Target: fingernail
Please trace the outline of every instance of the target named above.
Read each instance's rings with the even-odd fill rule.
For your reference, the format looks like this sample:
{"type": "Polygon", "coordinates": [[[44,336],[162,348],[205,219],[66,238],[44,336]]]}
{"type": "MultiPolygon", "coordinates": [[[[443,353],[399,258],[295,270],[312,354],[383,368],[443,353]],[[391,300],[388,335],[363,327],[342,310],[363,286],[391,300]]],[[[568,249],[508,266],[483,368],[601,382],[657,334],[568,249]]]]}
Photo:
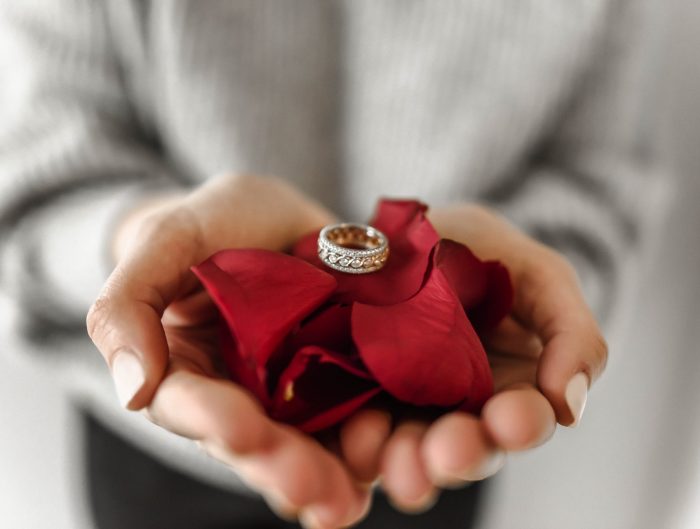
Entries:
{"type": "Polygon", "coordinates": [[[293,522],[297,520],[298,509],[281,496],[275,493],[269,493],[265,495],[265,500],[272,511],[279,517],[287,521],[293,522]]]}
{"type": "Polygon", "coordinates": [[[373,481],[361,483],[358,484],[360,488],[367,491],[371,491],[375,490],[379,487],[380,483],[380,479],[376,477],[373,481]]]}
{"type": "Polygon", "coordinates": [[[358,524],[368,516],[372,507],[372,494],[369,494],[363,504],[359,513],[353,520],[351,524],[347,525],[347,527],[352,527],[358,524]]]}
{"type": "Polygon", "coordinates": [[[437,489],[431,489],[427,494],[414,503],[411,507],[412,512],[417,514],[423,512],[430,510],[437,502],[439,498],[439,494],[437,489]]]}
{"type": "Polygon", "coordinates": [[[419,514],[430,510],[437,502],[439,498],[439,493],[437,489],[432,488],[421,497],[416,500],[408,501],[398,501],[394,498],[389,498],[390,503],[397,509],[405,513],[414,514],[419,514]]]}
{"type": "Polygon", "coordinates": [[[506,452],[499,450],[495,450],[482,462],[480,466],[473,468],[461,473],[454,473],[451,477],[441,476],[438,483],[442,488],[453,489],[459,489],[472,482],[483,480],[497,473],[506,463],[506,452]]]}
{"type": "Polygon", "coordinates": [[[299,517],[299,522],[301,526],[305,529],[321,529],[322,525],[313,511],[307,510],[301,513],[299,517]]]}
{"type": "Polygon", "coordinates": [[[565,395],[565,399],[574,420],[568,427],[576,427],[579,423],[585,407],[587,399],[589,379],[585,373],[581,372],[573,376],[566,386],[565,395]]]}
{"type": "Polygon", "coordinates": [[[305,529],[319,529],[335,527],[349,527],[353,526],[367,516],[371,507],[371,497],[368,495],[363,503],[359,506],[359,510],[353,508],[343,515],[336,512],[334,508],[321,504],[317,504],[307,507],[298,514],[298,523],[305,529]],[[340,519],[337,518],[340,514],[340,519]]]}
{"type": "Polygon", "coordinates": [[[145,381],[145,375],[141,364],[136,355],[129,351],[121,351],[113,358],[111,369],[116,391],[119,401],[123,407],[127,407],[135,395],[143,385],[145,381]]]}
{"type": "Polygon", "coordinates": [[[506,452],[498,450],[492,453],[475,471],[472,471],[466,479],[470,481],[476,481],[485,479],[495,474],[505,465],[506,459],[506,452]]]}

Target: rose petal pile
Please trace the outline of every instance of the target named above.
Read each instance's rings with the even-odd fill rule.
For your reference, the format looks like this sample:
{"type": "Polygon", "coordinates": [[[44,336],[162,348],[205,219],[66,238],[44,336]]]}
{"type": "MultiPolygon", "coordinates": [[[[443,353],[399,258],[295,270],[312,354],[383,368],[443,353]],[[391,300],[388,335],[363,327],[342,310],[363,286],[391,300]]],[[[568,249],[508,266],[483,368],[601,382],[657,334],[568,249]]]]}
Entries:
{"type": "Polygon", "coordinates": [[[238,249],[221,251],[193,269],[217,305],[222,316],[221,350],[232,379],[249,389],[258,398],[272,418],[293,425],[305,432],[315,432],[339,423],[374,398],[389,397],[391,401],[411,406],[478,412],[493,391],[492,375],[479,333],[494,327],[510,310],[514,296],[508,272],[498,261],[480,261],[466,246],[440,237],[425,216],[426,205],[410,200],[382,200],[370,224],[383,232],[389,240],[391,254],[383,270],[368,274],[347,274],[327,268],[317,256],[317,231],[302,238],[292,250],[292,255],[257,249],[238,249]]]}

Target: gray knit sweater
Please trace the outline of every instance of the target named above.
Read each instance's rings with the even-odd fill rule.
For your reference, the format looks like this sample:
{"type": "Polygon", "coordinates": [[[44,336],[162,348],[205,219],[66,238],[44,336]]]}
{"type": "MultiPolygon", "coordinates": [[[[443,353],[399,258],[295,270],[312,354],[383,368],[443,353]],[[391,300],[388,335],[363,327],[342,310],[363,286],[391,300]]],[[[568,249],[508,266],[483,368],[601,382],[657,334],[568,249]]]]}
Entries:
{"type": "MultiPolygon", "coordinates": [[[[578,269],[590,300],[600,312],[608,306],[623,264],[644,234],[639,220],[657,189],[653,90],[644,1],[580,0],[236,0],[140,0],[1,0],[0,5],[0,239],[2,284],[20,306],[25,326],[35,337],[53,330],[82,327],[86,309],[110,270],[105,249],[114,220],[140,196],[160,189],[191,187],[220,172],[282,175],[347,219],[364,220],[380,195],[418,197],[434,206],[465,199],[490,204],[535,236],[565,253],[578,269]]],[[[110,391],[95,383],[92,397],[112,401],[110,391]]],[[[81,370],[80,381],[96,377],[81,370]]]]}

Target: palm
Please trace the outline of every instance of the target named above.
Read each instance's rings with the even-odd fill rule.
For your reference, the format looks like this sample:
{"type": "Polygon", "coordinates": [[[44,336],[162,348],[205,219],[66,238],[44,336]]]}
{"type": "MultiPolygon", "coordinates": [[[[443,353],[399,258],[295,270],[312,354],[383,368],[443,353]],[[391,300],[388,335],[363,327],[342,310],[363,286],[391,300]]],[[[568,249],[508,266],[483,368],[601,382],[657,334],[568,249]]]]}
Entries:
{"type": "Polygon", "coordinates": [[[484,338],[488,358],[494,378],[494,387],[496,392],[517,384],[536,384],[536,375],[539,358],[542,350],[542,344],[537,335],[525,329],[509,316],[493,333],[484,338]]]}
{"type": "Polygon", "coordinates": [[[323,526],[346,525],[356,521],[368,507],[368,492],[357,487],[340,461],[307,436],[269,420],[249,392],[227,379],[218,348],[218,317],[214,306],[189,269],[220,248],[239,247],[284,248],[304,233],[333,221],[332,215],[279,179],[250,176],[221,176],[185,196],[173,196],[144,203],[122,222],[113,242],[118,264],[88,316],[88,332],[110,366],[125,406],[133,410],[147,409],[147,418],[171,431],[199,442],[208,453],[231,466],[249,485],[274,499],[274,503],[286,511],[295,510],[324,521],[323,526]],[[113,370],[116,364],[129,369],[113,370]]]}
{"type": "Polygon", "coordinates": [[[170,353],[171,369],[183,368],[195,370],[201,374],[218,379],[225,378],[225,370],[218,349],[218,320],[216,308],[208,295],[201,286],[197,285],[186,294],[168,306],[163,315],[162,321],[170,353]]]}
{"type": "MultiPolygon", "coordinates": [[[[339,442],[344,464],[313,440],[289,427],[271,422],[249,393],[226,378],[217,344],[217,314],[214,306],[190,272],[182,273],[198,261],[190,247],[182,244],[192,224],[177,210],[142,233],[105,290],[118,293],[97,304],[89,319],[91,335],[108,359],[126,343],[149,353],[142,358],[148,379],[128,403],[133,410],[148,404],[149,417],[167,429],[200,441],[210,454],[234,467],[255,489],[272,492],[294,508],[323,505],[325,514],[335,520],[355,521],[367,505],[368,493],[352,481],[368,481],[381,472],[383,487],[396,504],[412,509],[428,504],[435,486],[483,478],[487,461],[489,474],[496,470],[492,461],[497,452],[527,449],[544,441],[554,430],[557,418],[564,425],[576,418],[565,399],[566,383],[582,367],[593,380],[605,364],[606,346],[579,292],[575,277],[562,259],[482,208],[465,206],[435,212],[433,224],[443,236],[466,243],[481,259],[499,259],[511,270],[517,294],[513,316],[532,332],[509,318],[484,340],[493,371],[496,392],[478,418],[458,411],[444,416],[431,425],[411,421],[393,425],[388,415],[366,409],[342,425],[339,442]],[[153,267],[153,256],[167,255],[169,267],[153,267]],[[175,249],[185,250],[178,260],[175,249]]],[[[231,201],[225,201],[221,216],[208,214],[194,223],[220,243],[229,238],[231,201]]],[[[240,245],[279,248],[317,223],[320,213],[275,237],[240,241],[240,245]]],[[[185,211],[212,212],[210,202],[221,199],[221,185],[203,188],[186,203],[185,211]]],[[[247,221],[236,225],[260,225],[259,212],[268,208],[245,210],[257,201],[240,200],[236,209],[247,221]]],[[[261,195],[244,189],[240,197],[261,195]]],[[[207,245],[207,255],[223,245],[207,245]]],[[[233,230],[241,236],[259,231],[233,230]]],[[[265,226],[259,226],[264,234],[275,234],[265,226]]],[[[273,225],[287,225],[276,219],[273,225]]]]}

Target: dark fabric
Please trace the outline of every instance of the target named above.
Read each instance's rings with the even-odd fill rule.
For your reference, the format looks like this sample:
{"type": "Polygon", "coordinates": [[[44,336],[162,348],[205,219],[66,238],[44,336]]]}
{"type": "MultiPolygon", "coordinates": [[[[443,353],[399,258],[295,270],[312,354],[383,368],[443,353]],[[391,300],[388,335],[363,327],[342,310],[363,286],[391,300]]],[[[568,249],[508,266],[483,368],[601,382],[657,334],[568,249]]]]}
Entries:
{"type": "MultiPolygon", "coordinates": [[[[87,454],[88,494],[95,525],[99,529],[278,529],[299,527],[278,519],[261,500],[233,493],[206,485],[163,465],[108,430],[93,417],[84,413],[84,431],[87,438],[87,454]]],[[[479,500],[484,491],[484,483],[479,483],[458,491],[446,491],[433,509],[425,514],[410,516],[395,511],[380,493],[375,496],[373,509],[368,519],[357,527],[364,529],[408,529],[431,528],[467,529],[474,526],[479,500]]]]}

